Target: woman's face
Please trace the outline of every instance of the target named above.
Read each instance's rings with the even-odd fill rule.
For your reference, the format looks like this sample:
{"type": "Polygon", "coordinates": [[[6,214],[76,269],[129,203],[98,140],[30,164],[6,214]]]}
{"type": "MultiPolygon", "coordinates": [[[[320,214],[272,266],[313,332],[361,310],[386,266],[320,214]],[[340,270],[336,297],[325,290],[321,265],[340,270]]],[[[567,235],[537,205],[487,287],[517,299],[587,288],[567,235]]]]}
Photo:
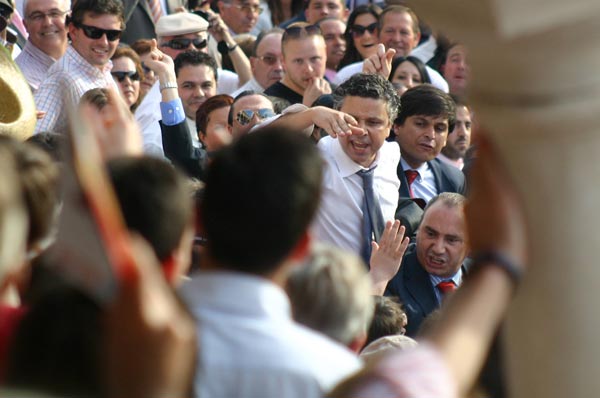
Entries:
{"type": "Polygon", "coordinates": [[[122,96],[129,107],[135,104],[140,94],[140,77],[136,70],[135,63],[129,57],[120,57],[122,58],[112,59],[113,67],[111,73],[120,90],[122,96]]]}
{"type": "Polygon", "coordinates": [[[358,33],[355,29],[352,36],[356,48],[364,60],[365,59],[376,53],[378,44],[379,44],[377,27],[373,31],[373,27],[377,25],[377,20],[371,13],[367,13],[357,16],[353,25],[362,28],[358,33]],[[371,28],[372,32],[366,28],[371,28]]]}
{"type": "Polygon", "coordinates": [[[392,79],[392,83],[401,83],[408,89],[423,83],[419,71],[415,65],[411,62],[407,60],[401,63],[397,68],[392,79]]]}
{"type": "Polygon", "coordinates": [[[199,137],[205,146],[207,151],[211,152],[219,149],[222,147],[230,144],[232,140],[231,132],[227,126],[227,120],[230,107],[226,106],[212,111],[208,116],[208,121],[206,129],[206,132],[200,132],[199,137]]]}
{"type": "MultiPolygon", "coordinates": [[[[148,93],[154,84],[157,80],[157,77],[151,69],[144,67],[144,77],[140,85],[140,94],[142,98],[148,93]]],[[[144,55],[140,55],[140,58],[143,64],[147,60],[151,59],[151,52],[144,55]]]]}

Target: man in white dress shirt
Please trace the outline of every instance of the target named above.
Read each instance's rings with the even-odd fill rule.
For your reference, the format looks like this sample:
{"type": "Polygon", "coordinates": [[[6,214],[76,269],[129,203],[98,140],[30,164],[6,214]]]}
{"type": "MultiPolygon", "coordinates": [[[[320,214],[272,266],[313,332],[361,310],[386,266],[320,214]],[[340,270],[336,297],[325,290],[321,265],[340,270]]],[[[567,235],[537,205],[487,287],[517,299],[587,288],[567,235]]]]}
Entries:
{"type": "Polygon", "coordinates": [[[249,397],[320,398],[338,382],[359,369],[359,361],[348,349],[309,329],[293,322],[288,298],[283,289],[289,271],[306,255],[310,241],[307,228],[318,206],[321,191],[322,163],[319,153],[311,141],[298,132],[278,128],[267,129],[243,136],[240,140],[216,154],[207,173],[205,190],[199,216],[207,243],[201,270],[182,289],[183,298],[198,324],[198,364],[194,384],[196,397],[249,397]]]}

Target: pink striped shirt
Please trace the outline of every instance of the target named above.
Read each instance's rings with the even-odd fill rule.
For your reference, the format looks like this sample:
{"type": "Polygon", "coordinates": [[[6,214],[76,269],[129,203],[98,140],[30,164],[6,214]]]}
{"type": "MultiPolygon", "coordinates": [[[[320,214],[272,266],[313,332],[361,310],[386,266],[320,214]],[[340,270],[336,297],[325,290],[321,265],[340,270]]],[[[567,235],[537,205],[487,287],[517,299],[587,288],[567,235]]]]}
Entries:
{"type": "Polygon", "coordinates": [[[108,62],[102,70],[87,62],[70,44],[64,55],[49,69],[46,77],[35,94],[34,99],[38,110],[47,112],[46,114],[36,125],[35,134],[45,131],[49,131],[65,133],[68,125],[68,112],[76,108],[82,95],[87,91],[94,88],[117,87],[111,75],[112,62],[108,62]]]}
{"type": "Polygon", "coordinates": [[[27,81],[31,87],[33,92],[35,93],[41,83],[45,78],[49,69],[49,68],[57,61],[35,46],[29,41],[27,41],[21,53],[16,57],[15,61],[21,70],[27,81]]]}

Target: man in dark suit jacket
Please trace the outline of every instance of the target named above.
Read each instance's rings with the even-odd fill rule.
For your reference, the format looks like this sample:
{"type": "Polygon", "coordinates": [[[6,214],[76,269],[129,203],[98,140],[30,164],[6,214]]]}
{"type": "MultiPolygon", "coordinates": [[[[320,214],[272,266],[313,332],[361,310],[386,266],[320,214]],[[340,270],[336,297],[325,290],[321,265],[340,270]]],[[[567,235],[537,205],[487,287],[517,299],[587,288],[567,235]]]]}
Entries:
{"type": "Polygon", "coordinates": [[[385,294],[399,297],[404,306],[408,319],[406,334],[412,337],[416,335],[423,320],[432,312],[439,307],[445,295],[457,288],[462,281],[465,270],[465,258],[468,250],[464,212],[465,197],[455,193],[442,193],[431,200],[425,210],[423,218],[418,230],[416,244],[411,245],[404,256],[401,268],[388,284],[385,294]]]}
{"type": "Polygon", "coordinates": [[[427,202],[433,197],[443,192],[452,192],[464,194],[466,189],[465,179],[462,172],[445,164],[436,158],[446,144],[448,134],[452,132],[456,118],[454,101],[449,95],[431,85],[425,84],[411,88],[402,95],[400,112],[394,124],[396,139],[400,146],[402,159],[398,167],[398,175],[401,182],[400,197],[420,198],[427,202]],[[412,181],[407,180],[412,172],[412,181]]]}
{"type": "MultiPolygon", "coordinates": [[[[155,23],[153,19],[148,0],[123,0],[124,12],[126,27],[121,38],[121,42],[131,44],[139,39],[149,39],[156,38],[155,23]]],[[[167,8],[163,15],[174,13],[179,8],[187,5],[187,0],[165,0],[167,8]]]]}

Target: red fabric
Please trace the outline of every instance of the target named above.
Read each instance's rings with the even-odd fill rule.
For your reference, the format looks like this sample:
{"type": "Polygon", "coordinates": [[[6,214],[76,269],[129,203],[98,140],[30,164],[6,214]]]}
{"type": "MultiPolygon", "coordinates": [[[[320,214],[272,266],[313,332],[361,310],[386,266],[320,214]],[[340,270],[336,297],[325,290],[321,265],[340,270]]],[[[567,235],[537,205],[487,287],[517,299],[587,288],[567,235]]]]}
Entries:
{"type": "Polygon", "coordinates": [[[8,352],[13,338],[18,328],[20,322],[27,311],[25,307],[19,307],[1,306],[0,304],[0,381],[4,379],[6,369],[8,352]]]}
{"type": "Polygon", "coordinates": [[[412,188],[412,184],[416,179],[419,175],[419,172],[415,170],[406,170],[404,171],[408,184],[408,188],[410,197],[414,199],[414,196],[412,188]]]}
{"type": "Polygon", "coordinates": [[[455,291],[457,287],[453,281],[443,281],[439,283],[438,282],[437,286],[444,296],[445,295],[454,291],[455,291]]]}

